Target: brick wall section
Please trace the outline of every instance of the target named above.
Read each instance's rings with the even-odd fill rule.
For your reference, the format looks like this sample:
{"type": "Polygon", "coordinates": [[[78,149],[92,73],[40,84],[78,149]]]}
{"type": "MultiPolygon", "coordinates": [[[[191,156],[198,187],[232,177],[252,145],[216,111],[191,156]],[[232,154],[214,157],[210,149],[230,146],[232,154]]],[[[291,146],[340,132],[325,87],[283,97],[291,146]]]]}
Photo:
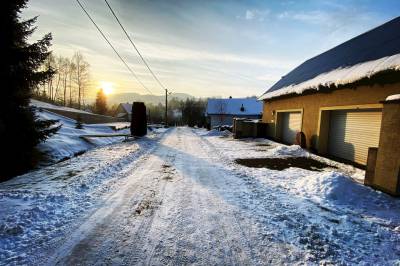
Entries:
{"type": "Polygon", "coordinates": [[[392,102],[384,103],[381,132],[375,168],[375,174],[371,186],[376,187],[395,196],[400,196],[400,101],[392,102]]]}

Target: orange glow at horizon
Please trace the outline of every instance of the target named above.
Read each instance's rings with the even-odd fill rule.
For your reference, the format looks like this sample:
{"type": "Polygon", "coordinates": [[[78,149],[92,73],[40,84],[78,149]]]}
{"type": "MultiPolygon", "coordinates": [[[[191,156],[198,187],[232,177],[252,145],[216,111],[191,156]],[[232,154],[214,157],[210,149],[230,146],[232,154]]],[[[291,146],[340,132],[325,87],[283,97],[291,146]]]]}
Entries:
{"type": "Polygon", "coordinates": [[[103,89],[104,93],[107,95],[109,95],[113,93],[114,91],[114,84],[110,82],[102,81],[100,83],[100,88],[103,89]]]}

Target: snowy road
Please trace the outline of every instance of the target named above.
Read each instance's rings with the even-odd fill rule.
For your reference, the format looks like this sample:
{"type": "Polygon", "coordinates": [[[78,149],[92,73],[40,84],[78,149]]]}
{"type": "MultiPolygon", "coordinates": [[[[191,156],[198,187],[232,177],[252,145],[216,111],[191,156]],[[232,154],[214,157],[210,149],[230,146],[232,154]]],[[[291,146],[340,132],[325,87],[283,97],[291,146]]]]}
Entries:
{"type": "Polygon", "coordinates": [[[254,264],[266,262],[280,261],[282,254],[294,253],[289,247],[269,240],[252,218],[242,214],[241,206],[231,205],[239,203],[240,195],[234,195],[246,187],[246,181],[215,164],[219,159],[212,147],[188,129],[176,129],[167,136],[145,162],[131,173],[132,178],[126,186],[111,197],[103,207],[97,210],[95,214],[73,234],[70,240],[55,254],[50,263],[71,264],[93,264],[106,262],[114,264],[173,264],[177,265],[193,263],[206,265],[215,264],[254,264]]]}
{"type": "MultiPolygon", "coordinates": [[[[245,265],[325,263],[344,264],[395,264],[400,259],[400,204],[395,200],[364,187],[355,185],[359,191],[371,194],[374,203],[367,205],[368,209],[375,208],[380,212],[368,210],[358,203],[352,206],[329,204],[306,196],[293,186],[284,179],[291,175],[306,176],[316,172],[300,169],[290,168],[283,171],[260,169],[248,169],[233,162],[232,155],[235,149],[247,149],[251,144],[216,137],[208,138],[189,128],[170,129],[150,150],[135,161],[134,167],[122,167],[108,174],[126,176],[119,181],[115,181],[115,188],[104,194],[97,205],[86,215],[74,223],[68,235],[43,252],[35,262],[51,265],[79,264],[84,265],[103,264],[126,265],[185,265],[189,264],[206,265],[245,265]]],[[[128,149],[132,144],[126,143],[108,147],[110,154],[122,148],[128,149]]]]}

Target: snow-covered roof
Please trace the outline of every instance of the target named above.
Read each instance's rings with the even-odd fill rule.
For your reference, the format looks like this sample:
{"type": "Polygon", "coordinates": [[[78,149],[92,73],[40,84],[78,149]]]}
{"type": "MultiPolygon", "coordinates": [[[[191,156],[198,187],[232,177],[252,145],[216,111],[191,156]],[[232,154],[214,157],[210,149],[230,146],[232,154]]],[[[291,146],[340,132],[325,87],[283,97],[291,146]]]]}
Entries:
{"type": "Polygon", "coordinates": [[[308,90],[318,90],[321,86],[325,87],[349,84],[366,77],[370,77],[379,72],[386,70],[400,70],[400,16],[390,21],[333,48],[315,57],[308,60],[293,70],[276,83],[259,98],[259,100],[267,99],[290,94],[300,94],[308,90]]]}
{"type": "Polygon", "coordinates": [[[209,99],[207,103],[207,111],[206,111],[208,115],[213,114],[218,114],[241,115],[260,115],[262,112],[262,102],[258,101],[257,98],[239,98],[217,99],[209,99]]]}
{"type": "Polygon", "coordinates": [[[391,95],[386,98],[386,101],[399,101],[400,99],[400,94],[394,94],[396,95],[391,95]]]}
{"type": "Polygon", "coordinates": [[[132,110],[132,104],[128,103],[120,103],[120,104],[125,111],[126,113],[131,114],[132,110]]]}

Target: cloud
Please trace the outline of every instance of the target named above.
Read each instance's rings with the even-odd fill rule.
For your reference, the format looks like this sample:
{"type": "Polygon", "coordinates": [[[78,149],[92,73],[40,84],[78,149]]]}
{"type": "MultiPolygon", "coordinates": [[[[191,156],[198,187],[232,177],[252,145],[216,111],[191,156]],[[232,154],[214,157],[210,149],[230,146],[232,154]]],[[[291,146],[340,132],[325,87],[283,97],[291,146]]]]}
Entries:
{"type": "MultiPolygon", "coordinates": [[[[139,45],[143,55],[151,60],[168,61],[176,62],[177,61],[215,61],[225,63],[235,63],[259,66],[268,66],[286,69],[293,67],[293,62],[275,58],[269,58],[265,57],[263,58],[244,55],[235,53],[213,52],[202,50],[193,49],[157,43],[145,42],[139,43],[139,45]]],[[[132,48],[127,44],[125,47],[127,53],[131,53],[132,48]]]]}
{"type": "Polygon", "coordinates": [[[268,9],[261,10],[255,9],[248,9],[247,11],[246,9],[244,16],[237,16],[238,19],[242,19],[250,21],[253,20],[261,22],[265,20],[270,13],[270,10],[268,9]]]}
{"type": "Polygon", "coordinates": [[[246,10],[246,15],[245,16],[246,20],[252,20],[255,16],[254,12],[253,12],[250,10],[246,10]]]}
{"type": "Polygon", "coordinates": [[[298,12],[288,11],[284,11],[276,16],[280,19],[289,19],[304,22],[315,24],[319,24],[323,23],[324,24],[331,21],[330,15],[325,12],[319,10],[315,10],[313,11],[304,11],[298,12]]]}

